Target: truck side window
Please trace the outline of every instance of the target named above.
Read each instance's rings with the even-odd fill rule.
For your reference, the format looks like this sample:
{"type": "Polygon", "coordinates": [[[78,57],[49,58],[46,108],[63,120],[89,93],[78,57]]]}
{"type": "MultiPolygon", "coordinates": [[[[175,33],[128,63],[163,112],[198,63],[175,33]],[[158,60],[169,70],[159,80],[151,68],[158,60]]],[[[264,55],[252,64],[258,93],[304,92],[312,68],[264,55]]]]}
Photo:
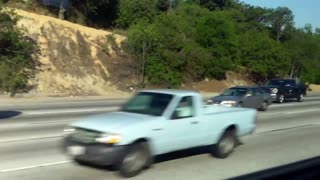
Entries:
{"type": "Polygon", "coordinates": [[[191,96],[186,96],[182,98],[174,112],[173,111],[172,119],[180,119],[185,118],[194,117],[194,112],[193,97],[191,96]]]}

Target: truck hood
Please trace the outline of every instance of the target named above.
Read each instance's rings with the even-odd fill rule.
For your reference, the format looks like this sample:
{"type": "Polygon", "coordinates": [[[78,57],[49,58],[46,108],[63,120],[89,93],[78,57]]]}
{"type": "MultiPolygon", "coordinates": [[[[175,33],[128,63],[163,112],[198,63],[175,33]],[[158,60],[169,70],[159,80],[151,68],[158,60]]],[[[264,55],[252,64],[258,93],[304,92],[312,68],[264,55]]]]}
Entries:
{"type": "Polygon", "coordinates": [[[266,93],[273,93],[272,90],[272,89],[276,88],[279,89],[280,87],[281,86],[271,85],[266,85],[264,86],[260,86],[261,89],[265,90],[266,93]]]}
{"type": "Polygon", "coordinates": [[[212,99],[214,101],[239,101],[244,97],[236,96],[223,96],[219,95],[221,96],[217,96],[212,99]]]}
{"type": "Polygon", "coordinates": [[[267,89],[276,88],[280,88],[280,86],[272,85],[266,85],[264,86],[259,86],[262,88],[269,88],[267,89]]]}
{"type": "Polygon", "coordinates": [[[91,116],[78,120],[70,125],[74,127],[88,129],[103,132],[116,132],[128,126],[135,124],[146,123],[144,122],[150,121],[156,117],[153,116],[122,112],[111,112],[113,113],[109,113],[91,116]]]}

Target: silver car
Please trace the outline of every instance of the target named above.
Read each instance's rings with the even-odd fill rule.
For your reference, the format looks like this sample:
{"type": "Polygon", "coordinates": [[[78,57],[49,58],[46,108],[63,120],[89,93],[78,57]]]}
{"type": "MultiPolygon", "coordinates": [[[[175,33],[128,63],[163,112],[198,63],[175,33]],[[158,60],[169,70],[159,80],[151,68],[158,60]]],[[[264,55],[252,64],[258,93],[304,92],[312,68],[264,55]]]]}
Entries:
{"type": "Polygon", "coordinates": [[[252,108],[257,109],[261,111],[266,111],[268,108],[272,103],[272,99],[270,94],[264,91],[258,87],[233,87],[226,90],[221,94],[208,100],[208,103],[213,104],[218,104],[231,107],[241,107],[252,108]]]}

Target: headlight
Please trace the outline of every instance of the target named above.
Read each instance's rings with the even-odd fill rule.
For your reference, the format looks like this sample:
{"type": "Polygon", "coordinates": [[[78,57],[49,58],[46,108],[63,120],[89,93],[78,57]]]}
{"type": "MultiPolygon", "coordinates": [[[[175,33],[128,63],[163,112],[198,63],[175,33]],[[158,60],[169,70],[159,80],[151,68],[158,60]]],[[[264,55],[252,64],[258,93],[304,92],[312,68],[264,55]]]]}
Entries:
{"type": "Polygon", "coordinates": [[[69,128],[64,129],[64,134],[67,135],[73,134],[76,130],[77,129],[71,127],[69,128]]]}
{"type": "Polygon", "coordinates": [[[276,92],[277,94],[279,90],[277,88],[273,88],[275,89],[272,89],[272,93],[276,94],[276,92]]]}
{"type": "Polygon", "coordinates": [[[96,142],[110,144],[115,144],[119,143],[122,139],[122,136],[118,134],[104,134],[102,135],[101,136],[101,137],[95,139],[96,142]]]}
{"type": "Polygon", "coordinates": [[[232,106],[234,106],[238,103],[235,101],[223,101],[222,100],[221,105],[232,106]]]}

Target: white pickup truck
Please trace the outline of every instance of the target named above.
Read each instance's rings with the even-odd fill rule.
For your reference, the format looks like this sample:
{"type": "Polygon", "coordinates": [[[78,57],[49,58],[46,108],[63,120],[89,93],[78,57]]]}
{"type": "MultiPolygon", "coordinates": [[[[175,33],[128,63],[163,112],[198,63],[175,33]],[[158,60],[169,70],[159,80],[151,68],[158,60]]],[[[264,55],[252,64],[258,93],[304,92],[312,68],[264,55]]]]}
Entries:
{"type": "Polygon", "coordinates": [[[125,177],[131,177],[140,173],[144,168],[148,167],[152,164],[154,156],[170,152],[202,146],[209,146],[210,151],[215,157],[222,158],[226,158],[233,150],[237,145],[240,137],[254,132],[256,125],[256,110],[243,108],[233,108],[214,105],[205,105],[203,100],[200,94],[192,91],[178,90],[145,90],[139,92],[116,112],[92,116],[73,123],[65,130],[66,136],[63,142],[63,150],[77,162],[87,162],[100,165],[116,165],[121,175],[125,177]]]}

